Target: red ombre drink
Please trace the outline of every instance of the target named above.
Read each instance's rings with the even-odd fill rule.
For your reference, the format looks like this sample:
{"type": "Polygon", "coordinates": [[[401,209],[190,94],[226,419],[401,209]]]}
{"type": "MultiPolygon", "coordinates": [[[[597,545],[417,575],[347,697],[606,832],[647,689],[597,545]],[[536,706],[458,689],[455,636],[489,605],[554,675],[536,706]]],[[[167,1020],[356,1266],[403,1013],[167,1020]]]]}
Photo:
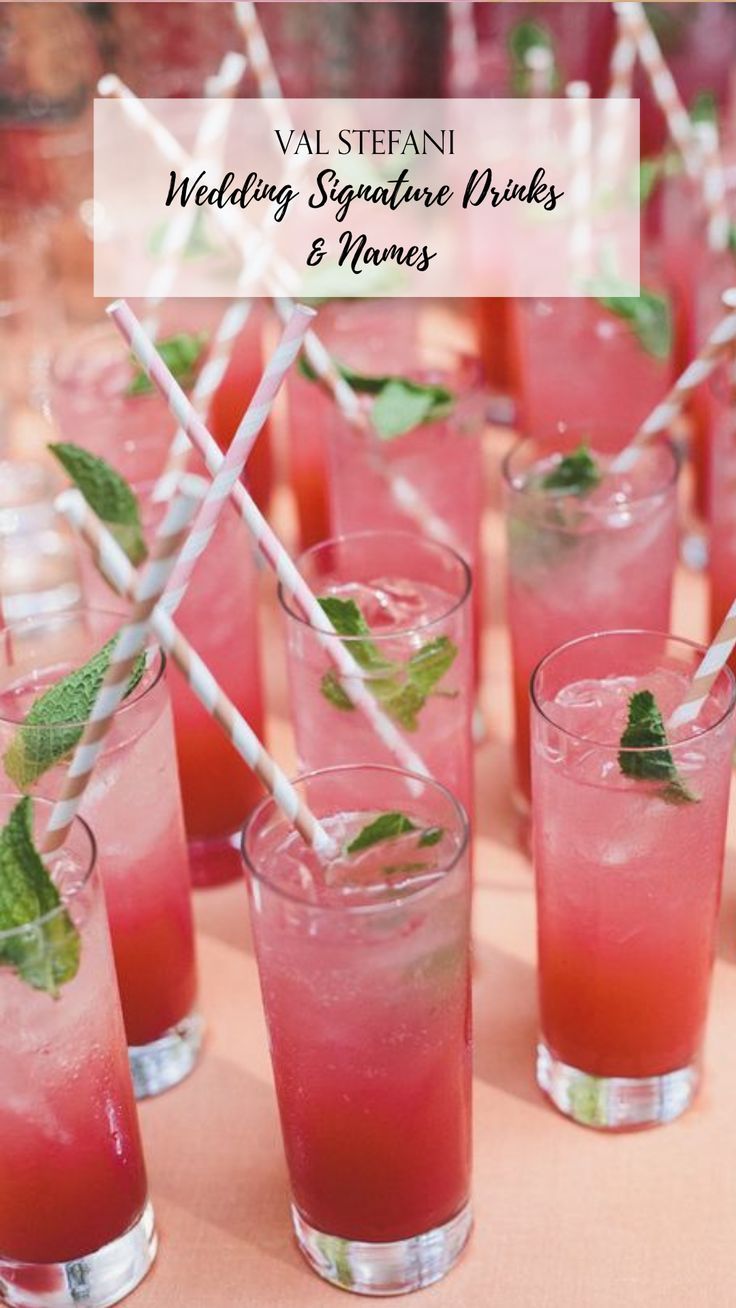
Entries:
{"type": "Polygon", "coordinates": [[[715,635],[728,611],[736,593],[736,400],[730,362],[720,368],[706,392],[708,409],[711,417],[711,447],[712,451],[710,487],[711,523],[708,572],[709,576],[709,623],[711,635],[715,635]]]}
{"type": "Polygon", "coordinates": [[[540,665],[533,678],[533,838],[538,900],[539,982],[541,1038],[538,1055],[538,1082],[562,1112],[587,1125],[618,1130],[672,1120],[689,1106],[699,1083],[701,1050],[707,1011],[721,881],[734,734],[735,684],[730,670],[721,673],[696,721],[671,730],[665,725],[683,698],[705,650],[688,642],[647,631],[624,631],[582,638],[555,650],[540,665]]]}
{"type": "MultiPolygon", "coordinates": [[[[60,898],[59,905],[43,918],[0,933],[0,1149],[4,1177],[0,1192],[0,1293],[4,1302],[17,1308],[70,1308],[81,1300],[113,1305],[143,1279],[155,1256],[156,1238],[147,1187],[101,883],[95,864],[95,843],[88,827],[76,819],[60,849],[45,860],[60,898]],[[77,939],[70,949],[69,924],[77,939]]],[[[32,814],[37,847],[50,817],[51,803],[35,799],[32,814]]],[[[21,796],[0,795],[0,827],[4,827],[21,796]]],[[[3,884],[4,905],[13,889],[3,884]]]]}
{"type": "Polygon", "coordinates": [[[547,438],[562,422],[588,432],[597,449],[612,452],[621,448],[665,395],[673,379],[674,355],[663,319],[644,343],[625,316],[611,311],[592,298],[515,300],[512,313],[513,351],[520,429],[534,438],[547,438]]]}
{"type": "Polygon", "coordinates": [[[420,302],[367,300],[327,306],[330,312],[319,316],[317,326],[336,362],[369,379],[402,380],[448,397],[446,403],[438,404],[427,418],[394,435],[378,434],[376,408],[386,397],[360,391],[369,419],[367,431],[356,431],[332,404],[328,416],[330,510],[332,533],[341,535],[363,531],[409,531],[449,545],[468,562],[474,581],[474,649],[478,667],[482,593],[480,532],[483,486],[481,436],[486,420],[487,395],[482,387],[479,361],[459,351],[456,344],[445,331],[436,331],[427,307],[420,302]]]}
{"type": "MultiPolygon", "coordinates": [[[[448,549],[406,532],[362,532],[321,543],[299,558],[298,567],[310,588],[326,605],[335,602],[329,616],[343,635],[343,643],[357,664],[357,676],[435,779],[443,783],[470,813],[473,806],[473,769],[471,731],[473,684],[469,570],[463,560],[448,549]],[[366,629],[356,636],[356,625],[366,629]]],[[[339,678],[313,630],[281,589],[280,596],[286,618],[291,704],[300,768],[304,771],[350,763],[354,759],[376,764],[396,764],[396,760],[363,713],[349,701],[353,678],[339,678]]]]}
{"type": "Polygon", "coordinates": [[[508,615],[513,663],[517,795],[523,805],[529,798],[529,683],[536,664],[552,649],[570,639],[601,630],[649,623],[668,628],[677,539],[677,483],[678,461],[673,447],[666,441],[644,447],[633,467],[626,473],[609,472],[610,457],[593,450],[591,480],[578,483],[578,489],[544,484],[555,480],[585,443],[585,429],[564,430],[548,441],[521,440],[511,451],[504,464],[508,550],[508,615]]]}
{"type": "MultiPolygon", "coordinates": [[[[153,649],[141,680],[118,708],[82,803],[82,813],[95,830],[135,1087],[139,1096],[156,1093],[179,1081],[195,1066],[201,1041],[201,1020],[195,1011],[196,975],[188,864],[175,759],[171,711],[165,682],[163,656],[153,649]]],[[[43,619],[34,619],[5,628],[0,645],[0,750],[4,771],[10,781],[51,799],[60,793],[71,748],[80,726],[79,710],[50,727],[27,716],[41,695],[96,654],[119,628],[121,617],[88,610],[79,610],[43,619]],[[60,758],[57,741],[71,742],[60,758]]]]}
{"type": "Polygon", "coordinates": [[[296,783],[309,805],[338,843],[340,854],[323,867],[267,799],[255,812],[244,832],[254,936],[292,1192],[292,1216],[300,1247],[312,1267],[328,1280],[359,1293],[402,1293],[443,1277],[458,1257],[469,1234],[470,1071],[469,885],[466,820],[459,806],[440,785],[397,770],[360,766],[314,773],[296,783]],[[378,817],[398,834],[377,837],[378,817]]]}

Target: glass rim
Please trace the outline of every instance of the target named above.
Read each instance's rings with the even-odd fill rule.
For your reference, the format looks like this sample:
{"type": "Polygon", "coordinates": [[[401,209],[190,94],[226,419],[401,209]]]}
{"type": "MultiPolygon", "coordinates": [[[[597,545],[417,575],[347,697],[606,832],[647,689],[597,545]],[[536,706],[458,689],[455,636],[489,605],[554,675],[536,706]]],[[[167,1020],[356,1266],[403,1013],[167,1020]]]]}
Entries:
{"type": "MultiPolygon", "coordinates": [[[[300,553],[295,560],[295,565],[300,572],[302,563],[319,551],[345,543],[379,540],[384,541],[395,539],[399,542],[407,542],[435,552],[459,565],[462,582],[462,594],[454,597],[442,613],[424,622],[401,626],[388,632],[370,632],[370,640],[378,644],[410,635],[418,631],[430,630],[438,624],[445,622],[469,600],[473,586],[472,570],[466,560],[452,547],[411,532],[398,530],[381,531],[375,529],[358,532],[345,533],[317,542],[300,553]]],[[[317,626],[307,617],[301,615],[291,604],[284,588],[283,582],[279,580],[277,591],[279,602],[286,616],[309,630],[329,636],[335,634],[329,626],[317,626]]],[[[354,642],[366,641],[366,636],[339,636],[340,641],[349,647],[354,642]]],[[[367,673],[364,679],[370,679],[367,673]]]]}
{"type": "Polygon", "coordinates": [[[120,358],[124,360],[130,356],[125,342],[111,321],[108,320],[87,325],[70,340],[62,342],[52,354],[49,367],[50,379],[55,385],[77,388],[80,380],[63,372],[61,366],[63,360],[76,357],[93,341],[113,340],[119,347],[120,358]]]}
{"type": "MultiPolygon", "coordinates": [[[[616,742],[604,742],[562,726],[542,707],[537,694],[537,679],[542,670],[558,656],[582,644],[614,637],[644,637],[673,642],[696,652],[702,657],[706,652],[707,647],[693,640],[666,632],[643,628],[624,628],[593,632],[562,643],[542,657],[534,668],[530,678],[529,689],[532,706],[543,720],[568,739],[600,749],[612,750],[630,755],[648,754],[661,751],[662,745],[641,747],[621,746],[616,742]]],[[[700,731],[694,731],[692,722],[686,735],[675,741],[667,740],[667,749],[674,752],[706,738],[724,723],[733,713],[736,706],[736,678],[727,663],[722,670],[730,684],[730,692],[727,705],[716,721],[700,731]]]]}
{"type": "MultiPolygon", "coordinates": [[[[74,902],[78,895],[86,889],[97,865],[98,845],[92,829],[84,818],[77,814],[72,821],[70,830],[80,829],[85,832],[89,847],[89,856],[83,876],[75,882],[67,894],[62,896],[60,891],[60,903],[53,908],[30,921],[0,931],[0,941],[6,941],[44,926],[68,910],[70,904],[74,902]]],[[[42,805],[46,810],[53,810],[55,801],[39,796],[33,796],[33,803],[42,805]]],[[[27,796],[13,792],[0,791],[0,801],[7,799],[17,801],[27,796]]],[[[56,853],[64,852],[66,840],[59,849],[56,853]]]]}
{"type": "Polygon", "coordinates": [[[291,830],[291,824],[280,811],[273,796],[265,795],[248,816],[241,829],[239,846],[241,857],[250,875],[261,885],[267,888],[283,900],[320,913],[332,913],[347,916],[374,914],[394,910],[409,901],[413,904],[436,889],[437,884],[453,872],[467,851],[470,841],[470,820],[464,807],[448,788],[431,777],[389,765],[356,763],[328,767],[297,775],[291,779],[295,787],[316,779],[325,778],[335,774],[369,772],[386,774],[415,780],[443,795],[449,802],[457,817],[460,836],[458,846],[449,860],[442,866],[437,880],[407,893],[400,897],[392,896],[380,902],[362,904],[316,903],[293,890],[281,887],[273,878],[263,874],[255,865],[248,849],[248,838],[257,819],[263,815],[270,806],[279,814],[283,823],[291,830]]]}
{"type": "MultiPolygon", "coordinates": [[[[83,614],[108,617],[123,618],[120,627],[125,625],[123,614],[93,607],[77,606],[53,614],[30,616],[8,624],[0,629],[0,650],[2,650],[4,638],[8,636],[12,639],[14,633],[26,629],[83,614]]],[[[161,683],[167,664],[167,655],[161,646],[153,642],[145,649],[155,651],[158,661],[152,680],[143,686],[139,685],[120,702],[113,715],[114,719],[127,712],[145,699],[161,683]]],[[[49,731],[49,724],[39,723],[26,723],[25,718],[30,710],[26,710],[25,716],[10,717],[1,704],[11,689],[12,684],[0,690],[0,725],[32,732],[49,731]]],[[[87,720],[66,719],[53,725],[58,727],[71,728],[86,726],[87,720]]],[[[21,678],[34,675],[40,669],[36,667],[19,674],[21,678]]],[[[48,686],[37,693],[42,694],[53,687],[48,686]]],[[[154,665],[147,663],[146,672],[154,665]]],[[[0,654],[0,667],[4,664],[0,654]]]]}
{"type": "MultiPolygon", "coordinates": [[[[504,485],[508,491],[530,503],[573,503],[579,508],[584,519],[593,520],[611,513],[617,506],[586,503],[586,498],[569,493],[550,496],[542,490],[516,482],[511,473],[511,461],[523,448],[535,442],[547,444],[547,438],[525,435],[516,440],[503,457],[501,468],[504,485]]],[[[644,447],[651,450],[664,449],[671,457],[671,467],[669,472],[655,488],[646,490],[639,494],[628,495],[624,505],[638,507],[662,498],[667,492],[676,487],[683,463],[682,452],[668,433],[663,433],[644,447]]],[[[550,528],[565,534],[576,534],[574,527],[550,523],[550,528]]],[[[612,459],[616,458],[616,453],[600,452],[612,459]]],[[[548,440],[551,445],[555,439],[553,434],[548,440]]],[[[602,522],[600,529],[605,530],[607,525],[602,522]]],[[[592,440],[589,445],[595,451],[592,440]]]]}

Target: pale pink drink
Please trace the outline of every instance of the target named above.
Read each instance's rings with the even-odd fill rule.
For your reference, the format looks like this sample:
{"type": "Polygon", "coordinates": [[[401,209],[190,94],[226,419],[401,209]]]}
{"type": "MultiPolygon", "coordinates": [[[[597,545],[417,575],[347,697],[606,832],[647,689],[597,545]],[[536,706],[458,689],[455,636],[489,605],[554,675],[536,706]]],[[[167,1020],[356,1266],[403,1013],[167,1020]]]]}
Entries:
{"type": "MultiPolygon", "coordinates": [[[[95,863],[95,843],[87,824],[76,818],[60,849],[44,860],[60,897],[60,904],[39,919],[0,933],[0,1151],[4,1175],[0,1191],[0,1297],[14,1308],[71,1308],[82,1300],[97,1305],[115,1304],[132,1290],[146,1274],[155,1256],[157,1240],[150,1205],[101,882],[95,863]],[[76,957],[68,958],[68,920],[77,933],[76,957]],[[42,985],[27,979],[34,973],[44,978],[42,985]]],[[[51,803],[33,800],[34,844],[40,846],[50,815],[51,803]]],[[[5,825],[21,796],[0,794],[0,827],[5,825]]]]}
{"type": "MultiPolygon", "coordinates": [[[[143,678],[118,709],[82,802],[81,812],[93,828],[97,839],[134,1083],[138,1097],[158,1093],[181,1080],[196,1064],[202,1036],[202,1022],[195,1010],[196,974],[189,874],[175,756],[170,704],[164,674],[164,656],[154,648],[149,653],[143,678]]],[[[35,700],[63,677],[86,663],[120,627],[121,616],[83,609],[14,625],[0,633],[0,750],[4,772],[33,793],[54,799],[60,793],[71,748],[81,724],[76,716],[61,725],[70,742],[66,755],[35,776],[34,760],[47,759],[50,739],[59,739],[59,728],[24,722],[35,700]]]]}
{"type": "Polygon", "coordinates": [[[549,436],[560,422],[572,423],[589,432],[598,449],[608,451],[620,449],[664,396],[673,380],[674,353],[660,357],[644,346],[627,321],[591,298],[521,299],[513,302],[512,327],[514,342],[513,351],[520,429],[534,437],[549,436]]]}
{"type": "Polygon", "coordinates": [[[734,735],[735,683],[730,670],[722,671],[696,721],[670,729],[666,724],[683,698],[705,651],[690,642],[645,630],[592,635],[558,648],[540,664],[533,679],[533,831],[538,913],[540,1025],[537,1082],[564,1114],[586,1125],[608,1129],[640,1127],[673,1120],[690,1105],[698,1087],[720,894],[734,735]],[[621,739],[633,716],[641,723],[642,691],[653,694],[664,735],[621,739]]]}
{"type": "MultiPolygon", "coordinates": [[[[298,559],[299,570],[316,596],[357,607],[370,633],[341,639],[358,666],[356,676],[436,780],[445,785],[471,813],[473,793],[471,726],[473,691],[469,568],[453,551],[408,533],[388,531],[357,533],[318,544],[298,559]]],[[[350,763],[396,764],[396,759],[363,712],[351,703],[350,692],[355,680],[337,675],[329,656],[318,641],[314,630],[281,588],[280,598],[286,617],[288,660],[292,712],[300,769],[304,771],[350,763]]],[[[322,630],[329,630],[326,617],[322,630]]]]}
{"type": "Polygon", "coordinates": [[[470,1232],[471,1039],[467,822],[462,809],[441,785],[397,769],[360,766],[324,770],[299,779],[298,789],[340,847],[335,857],[322,866],[268,799],[255,812],[244,830],[244,846],[254,937],[292,1195],[292,1217],[300,1249],[314,1270],[326,1279],[360,1294],[394,1294],[416,1289],[442,1278],[458,1258],[470,1232]],[[405,820],[404,832],[353,852],[347,848],[365,828],[388,813],[405,820]]]}
{"type": "MultiPolygon", "coordinates": [[[[410,531],[451,545],[470,566],[474,582],[474,639],[477,657],[481,624],[481,595],[482,591],[480,533],[483,490],[481,435],[484,427],[487,403],[478,360],[458,351],[455,342],[435,333],[421,301],[362,300],[330,305],[318,319],[318,328],[335,361],[371,378],[391,376],[445,388],[452,395],[451,411],[386,440],[377,436],[370,422],[367,432],[359,432],[345,420],[333,403],[325,415],[329,449],[329,484],[332,533],[341,535],[365,530],[410,531]],[[412,490],[420,503],[407,508],[412,490]]],[[[361,396],[370,413],[371,396],[361,396]]]]}
{"type": "Polygon", "coordinates": [[[626,474],[609,471],[610,457],[593,450],[601,481],[585,494],[577,495],[543,488],[543,480],[559,467],[561,459],[585,443],[585,431],[567,429],[548,441],[524,440],[516,444],[504,462],[508,559],[508,614],[513,666],[517,799],[525,807],[530,797],[529,754],[529,684],[534,667],[551,649],[575,637],[610,628],[647,624],[668,628],[677,539],[677,455],[668,440],[644,446],[633,467],[626,474]]]}

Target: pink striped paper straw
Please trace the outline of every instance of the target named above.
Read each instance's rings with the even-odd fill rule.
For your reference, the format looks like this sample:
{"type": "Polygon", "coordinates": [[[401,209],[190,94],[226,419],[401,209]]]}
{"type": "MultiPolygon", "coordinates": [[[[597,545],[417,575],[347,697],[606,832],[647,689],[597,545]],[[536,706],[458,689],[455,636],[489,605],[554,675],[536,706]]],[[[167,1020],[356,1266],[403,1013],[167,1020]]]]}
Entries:
{"type": "Polygon", "coordinates": [[[722,299],[728,311],[713,330],[698,353],[682,372],[666,396],[654,409],[640,427],[631,441],[611,462],[611,471],[620,472],[629,470],[635,463],[642,445],[657,436],[665,433],[680,414],[691,394],[711,375],[725,352],[736,340],[736,287],[724,292],[722,299]]]}
{"type": "MultiPolygon", "coordinates": [[[[160,601],[151,612],[151,627],[160,645],[177,665],[201,704],[222,728],[242,759],[257,774],[284,814],[309,846],[323,859],[337,853],[335,843],[312,813],[248,723],[224,691],[206,664],[178,629],[160,601]]],[[[68,490],[57,497],[56,505],[89,546],[99,570],[121,596],[131,597],[135,594],[136,574],[124,552],[77,490],[68,490]]]]}
{"type": "Polygon", "coordinates": [[[736,597],[730,607],[724,620],[704,656],[694,675],[684,699],[669,718],[668,727],[673,729],[695,720],[699,715],[715,682],[725,667],[736,644],[736,597]]]}
{"type": "Polygon", "coordinates": [[[267,99],[283,99],[281,85],[271,55],[254,3],[249,0],[236,0],[233,7],[236,20],[244,38],[247,54],[257,81],[260,97],[267,99]]]}
{"type": "Polygon", "coordinates": [[[703,167],[702,181],[704,202],[707,220],[707,235],[709,248],[716,252],[722,252],[728,248],[730,231],[730,221],[727,202],[725,175],[720,151],[718,127],[714,121],[702,121],[694,123],[694,129],[700,144],[703,167]]]}
{"type": "Polygon", "coordinates": [[[570,265],[576,284],[582,288],[592,274],[593,240],[591,222],[591,212],[593,193],[592,168],[592,130],[589,100],[590,88],[586,81],[572,81],[566,86],[566,96],[571,99],[572,120],[569,147],[572,162],[570,192],[572,215],[569,238],[570,265]]]}
{"type": "Polygon", "coordinates": [[[698,176],[701,168],[700,160],[690,118],[683,104],[673,77],[665,61],[642,4],[635,0],[619,0],[613,6],[625,31],[629,33],[636,46],[643,65],[647,73],[653,93],[666,119],[670,135],[680,151],[690,176],[698,176]]]}
{"type": "Polygon", "coordinates": [[[74,819],[118,707],[123,699],[137,658],[145,648],[151,622],[151,614],[165,587],[187,535],[187,528],[199,502],[188,493],[185,480],[179,494],[169,507],[159,526],[150,558],[136,581],[131,615],[118,634],[106,673],[82,735],[75,749],[60,795],[52,811],[44,842],[44,852],[52,852],[63,844],[74,819]]]}
{"type": "Polygon", "coordinates": [[[598,154],[598,165],[601,177],[608,177],[615,173],[620,161],[623,147],[627,109],[620,101],[631,98],[633,86],[633,77],[637,51],[636,42],[617,14],[617,33],[611,57],[609,75],[609,86],[605,108],[603,126],[598,154]]]}
{"type": "MultiPolygon", "coordinates": [[[[224,137],[233,106],[232,100],[240,84],[246,65],[245,57],[238,52],[230,51],[224,56],[218,73],[208,80],[207,95],[216,101],[203,117],[193,148],[193,158],[206,162],[224,137]]],[[[161,262],[152,275],[147,296],[144,324],[149,334],[156,336],[157,328],[156,313],[162,301],[170,294],[175,283],[178,270],[197,218],[197,209],[192,207],[175,212],[166,228],[161,253],[161,262]]]]}
{"type": "MultiPolygon", "coordinates": [[[[380,708],[364,683],[364,674],[340,639],[282,544],[241,483],[236,480],[230,489],[230,495],[253,537],[258,550],[275,573],[285,591],[313,628],[316,638],[328,654],[341,677],[348,680],[346,691],[354,705],[362,711],[379,737],[402,767],[425,776],[429,775],[426,765],[380,708]]],[[[224,459],[216,443],[141,327],[128,305],[121,301],[111,308],[110,315],[137,359],[203,458],[210,474],[215,476],[224,459]]]]}
{"type": "MultiPolygon", "coordinates": [[[[237,300],[226,309],[221,319],[191,394],[192,405],[200,415],[206,414],[213,396],[222,382],[228,367],[235,343],[246,323],[252,308],[252,300],[237,300]]],[[[169,500],[175,491],[179,480],[185,471],[191,451],[191,444],[184,429],[178,426],[167,453],[163,470],[153,489],[152,496],[154,502],[169,500]]]]}
{"type": "MultiPolygon", "coordinates": [[[[168,610],[173,613],[183,599],[193,570],[212,537],[222,510],[242,472],[257,437],[270,413],[274,400],[286,373],[298,354],[309,322],[315,315],[315,311],[304,306],[296,306],[284,328],[281,338],[269,361],[225,455],[216,473],[171,576],[166,598],[168,610]]],[[[114,320],[120,305],[117,301],[106,310],[114,320]]]]}
{"type": "Polygon", "coordinates": [[[449,7],[451,68],[450,73],[454,94],[459,96],[469,93],[477,84],[480,70],[478,37],[472,0],[455,0],[449,7]]]}

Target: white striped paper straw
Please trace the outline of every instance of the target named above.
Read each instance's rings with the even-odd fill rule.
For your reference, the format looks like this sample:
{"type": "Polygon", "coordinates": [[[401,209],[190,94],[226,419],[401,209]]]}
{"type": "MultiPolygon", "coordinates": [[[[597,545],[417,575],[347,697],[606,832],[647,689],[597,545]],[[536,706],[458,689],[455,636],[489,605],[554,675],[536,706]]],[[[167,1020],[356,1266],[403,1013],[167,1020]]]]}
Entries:
{"type": "MultiPolygon", "coordinates": [[[[220,514],[242,472],[256,439],[268,416],[286,373],[298,354],[309,322],[315,315],[315,311],[304,306],[296,306],[285,326],[278,344],[267,364],[253,396],[240,422],[226,454],[216,472],[171,577],[166,596],[167,611],[174,612],[183,599],[193,570],[214,534],[220,514]]],[[[119,306],[118,302],[107,309],[114,320],[119,306]]],[[[142,327],[138,329],[150,348],[154,348],[142,327]]],[[[132,347],[137,356],[135,340],[132,347]]]]}
{"type": "Polygon", "coordinates": [[[598,154],[598,164],[600,176],[605,179],[611,178],[613,183],[622,157],[628,108],[622,101],[631,98],[633,87],[633,76],[636,59],[636,43],[617,14],[617,33],[611,57],[609,75],[609,85],[604,112],[603,126],[598,154]]]}
{"type": "Polygon", "coordinates": [[[266,99],[282,99],[282,89],[260,21],[258,17],[255,5],[248,0],[236,0],[233,7],[236,20],[244,38],[247,54],[257,81],[260,97],[266,99]]]}
{"type": "MultiPolygon", "coordinates": [[[[374,699],[364,681],[364,674],[340,639],[282,544],[242,484],[237,480],[231,487],[230,496],[252,535],[257,548],[314,631],[315,637],[328,654],[342,678],[347,679],[346,692],[356,708],[362,711],[379,737],[403,768],[427,776],[429,772],[421,757],[411,747],[374,699]]],[[[213,438],[148,338],[127,304],[120,301],[111,311],[110,315],[141,365],[203,458],[210,474],[215,476],[223,461],[223,456],[213,438]]]]}
{"type": "MultiPolygon", "coordinates": [[[[218,160],[214,153],[225,135],[233,106],[232,98],[240,85],[246,64],[245,56],[232,50],[225,55],[217,74],[208,81],[207,90],[209,98],[216,98],[215,102],[203,117],[193,147],[193,158],[202,163],[212,162],[216,168],[218,160]]],[[[159,263],[152,273],[146,298],[144,325],[150,335],[157,335],[157,311],[163,299],[171,294],[185,250],[197,219],[197,210],[194,206],[175,211],[165,230],[159,263]]]]}
{"type": "Polygon", "coordinates": [[[460,96],[467,94],[473,90],[478,84],[480,69],[478,35],[475,21],[473,0],[455,0],[449,7],[450,36],[451,82],[454,94],[460,96]]]}
{"type": "MultiPolygon", "coordinates": [[[[320,857],[327,858],[337,853],[335,843],[309,809],[243,716],[226,694],[206,664],[178,629],[160,601],[151,612],[151,627],[159,643],[180,670],[200,703],[222,728],[240,756],[259,777],[287,819],[320,857]]],[[[68,490],[57,497],[56,505],[89,546],[99,570],[121,596],[131,597],[135,592],[136,574],[124,552],[77,490],[68,490]]]]}
{"type": "MultiPolygon", "coordinates": [[[[240,299],[236,301],[226,309],[215,332],[204,363],[197,377],[191,396],[192,405],[200,415],[206,415],[211,401],[223,380],[231,358],[235,343],[244,328],[252,308],[252,301],[240,299]]],[[[155,503],[167,500],[174,494],[179,480],[185,471],[191,450],[191,444],[185,431],[179,425],[171,442],[162,472],[153,489],[152,498],[155,503]]]]}
{"type": "Polygon", "coordinates": [[[654,96],[665,117],[670,135],[683,157],[687,170],[691,176],[699,176],[701,166],[697,144],[689,116],[683,104],[674,79],[665,61],[642,4],[635,0],[617,0],[614,9],[625,31],[629,33],[636,46],[642,63],[647,73],[654,96]]]}
{"type": "Polygon", "coordinates": [[[116,710],[124,698],[133,668],[147,641],[152,610],[162,594],[187,535],[187,529],[199,501],[188,493],[185,479],[177,497],[168,508],[158,528],[150,558],[137,578],[131,614],[118,634],[103,681],[67,771],[60,796],[52,810],[44,842],[44,852],[51,852],[61,846],[77,813],[116,710]]]}
{"type": "Polygon", "coordinates": [[[736,287],[724,292],[722,299],[728,311],[710,334],[700,351],[682,372],[666,396],[653,410],[640,427],[630,443],[615,457],[610,466],[613,472],[627,472],[636,462],[641,446],[653,438],[666,432],[681,412],[690,395],[711,375],[725,352],[736,340],[736,287]]]}
{"type": "Polygon", "coordinates": [[[592,274],[592,262],[593,242],[591,222],[591,214],[593,190],[592,171],[592,130],[589,100],[590,88],[586,81],[572,81],[566,87],[566,96],[572,100],[571,113],[572,117],[569,147],[571,158],[571,175],[570,194],[572,213],[569,240],[570,267],[576,284],[582,289],[592,274]]]}
{"type": "Polygon", "coordinates": [[[700,144],[703,167],[702,184],[707,223],[707,235],[709,248],[715,252],[722,252],[728,248],[730,231],[730,221],[727,202],[725,175],[720,151],[718,127],[714,121],[707,120],[695,123],[694,128],[700,144]]]}
{"type": "Polygon", "coordinates": [[[707,699],[712,687],[725,667],[736,644],[736,597],[731,605],[725,618],[704,656],[694,675],[684,699],[672,714],[667,725],[671,730],[696,720],[707,699]]]}

